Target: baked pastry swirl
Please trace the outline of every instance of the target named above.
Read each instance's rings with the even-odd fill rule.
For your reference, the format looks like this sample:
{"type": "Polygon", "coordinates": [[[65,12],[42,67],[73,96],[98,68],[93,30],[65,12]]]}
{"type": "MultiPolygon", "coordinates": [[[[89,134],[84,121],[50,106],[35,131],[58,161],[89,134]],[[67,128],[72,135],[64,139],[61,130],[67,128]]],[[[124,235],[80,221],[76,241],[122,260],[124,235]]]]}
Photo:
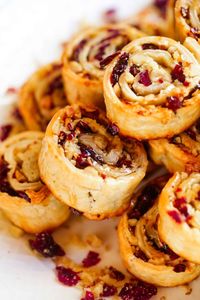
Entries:
{"type": "Polygon", "coordinates": [[[133,200],[133,204],[129,211],[122,216],[118,227],[118,231],[121,255],[128,270],[134,275],[144,281],[161,286],[170,287],[180,285],[189,282],[195,278],[200,274],[200,266],[199,266],[184,259],[174,253],[160,238],[158,231],[158,222],[159,218],[158,209],[158,197],[166,180],[165,178],[159,178],[151,182],[138,193],[133,200]]]}
{"type": "Polygon", "coordinates": [[[200,66],[195,58],[189,50],[174,40],[167,38],[166,37],[144,37],[136,40],[127,45],[109,65],[106,69],[104,79],[104,94],[108,118],[118,126],[122,134],[136,138],[140,140],[145,139],[154,139],[174,136],[192,125],[197,120],[200,115],[199,105],[200,103],[200,95],[198,91],[200,78],[200,66]]]}
{"type": "Polygon", "coordinates": [[[87,105],[94,105],[103,107],[104,103],[103,98],[102,82],[104,73],[104,64],[111,60],[111,59],[115,54],[115,52],[120,50],[131,41],[144,35],[144,34],[134,28],[125,24],[120,24],[116,25],[109,25],[101,27],[93,27],[81,32],[69,41],[63,55],[63,60],[64,66],[63,71],[63,75],[66,92],[68,96],[69,103],[72,104],[77,101],[87,105]]]}
{"type": "Polygon", "coordinates": [[[174,251],[179,255],[189,260],[199,264],[200,262],[200,223],[199,219],[200,213],[199,199],[200,195],[200,173],[193,173],[189,175],[183,172],[179,173],[177,172],[168,182],[160,195],[159,204],[159,212],[160,216],[159,227],[159,232],[162,238],[170,247],[174,251]]]}
{"type": "Polygon", "coordinates": [[[199,44],[200,42],[200,18],[199,20],[200,8],[199,1],[197,0],[177,0],[175,6],[175,12],[176,28],[178,32],[179,37],[183,42],[187,36],[191,37],[198,41],[199,44]]]}
{"type": "Polygon", "coordinates": [[[41,146],[43,136],[43,133],[39,132],[27,131],[8,138],[5,142],[0,145],[0,208],[13,223],[27,232],[36,233],[52,229],[62,224],[67,218],[69,214],[69,208],[64,204],[60,202],[56,199],[42,182],[40,178],[38,164],[38,157],[41,146]]]}
{"type": "Polygon", "coordinates": [[[20,92],[19,99],[19,108],[26,125],[29,130],[34,130],[45,131],[47,125],[50,120],[57,110],[63,107],[67,104],[66,96],[65,96],[61,72],[62,66],[60,63],[53,63],[45,66],[36,71],[22,87],[20,92]]]}
{"type": "Polygon", "coordinates": [[[149,141],[150,149],[150,153],[151,157],[156,164],[164,164],[167,169],[172,173],[176,172],[185,172],[189,173],[194,172],[200,172],[200,121],[198,120],[194,125],[185,131],[177,135],[170,139],[161,139],[149,141]]]}
{"type": "Polygon", "coordinates": [[[147,160],[145,151],[141,143],[130,139],[127,141],[120,138],[118,134],[118,129],[114,124],[110,124],[103,114],[100,111],[93,108],[83,108],[76,106],[68,106],[55,114],[47,129],[39,159],[40,172],[43,180],[57,198],[81,212],[87,217],[91,219],[101,219],[110,217],[121,214],[127,207],[133,192],[136,187],[144,177],[147,166],[147,160]]]}

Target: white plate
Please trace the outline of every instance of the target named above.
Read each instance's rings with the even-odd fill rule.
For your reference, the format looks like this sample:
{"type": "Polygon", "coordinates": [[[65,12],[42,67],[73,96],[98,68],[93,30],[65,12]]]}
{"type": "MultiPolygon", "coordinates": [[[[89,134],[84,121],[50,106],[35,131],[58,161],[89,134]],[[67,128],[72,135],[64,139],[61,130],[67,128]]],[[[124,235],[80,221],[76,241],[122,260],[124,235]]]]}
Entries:
{"type": "MultiPolygon", "coordinates": [[[[6,89],[11,86],[20,86],[30,73],[43,64],[57,58],[61,51],[61,43],[67,39],[70,34],[77,30],[81,22],[96,21],[100,19],[101,12],[107,8],[117,7],[121,16],[125,16],[138,10],[149,2],[145,0],[36,0],[32,1],[24,0],[0,0],[0,123],[7,122],[7,116],[9,105],[14,100],[5,95],[6,89]]],[[[5,227],[5,223],[0,217],[0,300],[7,300],[13,299],[18,300],[80,300],[80,293],[77,289],[64,287],[56,281],[54,271],[54,265],[48,260],[34,256],[29,247],[27,241],[27,236],[19,238],[14,238],[10,233],[12,230],[12,226],[8,224],[5,227]]],[[[121,261],[118,254],[118,246],[116,238],[116,231],[115,227],[118,220],[114,220],[98,222],[83,220],[76,218],[71,218],[68,223],[71,228],[61,228],[55,234],[56,239],[61,245],[66,246],[66,242],[72,231],[84,236],[89,233],[96,233],[102,237],[105,242],[104,246],[100,249],[103,262],[105,264],[113,265],[119,268],[123,269],[121,261]],[[109,246],[112,250],[106,251],[105,246],[109,246]]],[[[159,299],[164,295],[169,300],[200,300],[200,281],[197,280],[191,284],[193,291],[190,296],[185,296],[186,288],[182,287],[171,289],[159,289],[159,294],[153,299],[159,299]]],[[[79,261],[84,253],[77,252],[77,248],[67,248],[67,254],[79,261]]]]}

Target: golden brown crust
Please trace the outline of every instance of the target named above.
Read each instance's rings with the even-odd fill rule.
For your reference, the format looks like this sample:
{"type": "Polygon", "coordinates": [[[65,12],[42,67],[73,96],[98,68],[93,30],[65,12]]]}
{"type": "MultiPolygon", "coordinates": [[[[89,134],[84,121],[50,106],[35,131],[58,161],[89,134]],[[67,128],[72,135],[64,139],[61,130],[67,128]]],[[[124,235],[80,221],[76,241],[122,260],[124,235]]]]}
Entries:
{"type": "Polygon", "coordinates": [[[66,97],[64,93],[64,89],[63,85],[61,72],[62,66],[60,63],[51,63],[41,68],[34,73],[22,87],[20,91],[19,98],[19,108],[26,125],[29,130],[33,130],[44,131],[48,123],[56,111],[65,106],[67,103],[66,97]]]}
{"type": "MultiPolygon", "coordinates": [[[[108,130],[108,121],[102,113],[92,108],[84,107],[84,109],[77,106],[72,107],[68,106],[56,114],[51,121],[47,129],[39,159],[40,170],[42,178],[56,197],[70,206],[80,211],[86,216],[91,219],[101,219],[110,217],[121,214],[127,207],[133,191],[145,175],[147,164],[146,154],[141,144],[137,142],[133,141],[126,142],[120,139],[116,132],[112,135],[108,130]]],[[[115,126],[113,130],[118,130],[115,126]]]]}

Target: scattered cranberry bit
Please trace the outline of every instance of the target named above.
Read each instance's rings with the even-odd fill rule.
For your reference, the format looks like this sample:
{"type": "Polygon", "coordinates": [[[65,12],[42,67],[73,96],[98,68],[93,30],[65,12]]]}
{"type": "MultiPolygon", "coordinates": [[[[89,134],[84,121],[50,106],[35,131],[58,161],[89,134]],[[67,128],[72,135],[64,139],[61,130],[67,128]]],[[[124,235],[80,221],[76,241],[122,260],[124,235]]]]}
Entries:
{"type": "Polygon", "coordinates": [[[199,28],[191,27],[190,30],[191,35],[196,39],[198,40],[200,37],[200,33],[198,29],[199,28]]]}
{"type": "Polygon", "coordinates": [[[144,252],[142,250],[138,249],[137,249],[134,254],[136,257],[146,262],[148,261],[148,259],[144,252]]]}
{"type": "Polygon", "coordinates": [[[200,90],[200,83],[199,83],[189,92],[188,96],[185,97],[185,99],[190,99],[196,91],[200,90]]]}
{"type": "Polygon", "coordinates": [[[104,282],[103,289],[103,290],[101,294],[99,295],[102,297],[109,297],[114,296],[117,292],[117,288],[111,285],[109,285],[105,283],[104,282]]]}
{"type": "Polygon", "coordinates": [[[70,286],[76,286],[77,284],[80,280],[80,278],[77,272],[74,272],[72,269],[63,267],[64,266],[57,266],[56,269],[58,280],[65,285],[70,286]]]}
{"type": "Polygon", "coordinates": [[[80,169],[83,169],[89,166],[90,166],[90,164],[88,160],[86,158],[85,160],[85,155],[81,154],[77,156],[76,160],[76,164],[75,166],[80,169]]]}
{"type": "Polygon", "coordinates": [[[161,78],[157,81],[161,84],[163,83],[163,79],[161,78]]]}
{"type": "Polygon", "coordinates": [[[87,39],[83,39],[83,41],[82,39],[76,47],[75,47],[71,57],[71,60],[77,61],[78,63],[79,59],[79,55],[82,50],[86,44],[87,43],[87,39]]]}
{"type": "Polygon", "coordinates": [[[67,135],[64,131],[60,131],[59,135],[58,136],[58,144],[62,146],[64,145],[67,137],[67,135]]]}
{"type": "Polygon", "coordinates": [[[7,176],[9,169],[8,164],[4,159],[0,159],[0,181],[4,180],[7,176]]]}
{"type": "Polygon", "coordinates": [[[82,262],[83,266],[84,267],[89,268],[87,267],[91,267],[98,264],[100,261],[101,260],[99,256],[99,253],[93,251],[89,251],[89,252],[86,258],[84,258],[82,262]]]}
{"type": "Polygon", "coordinates": [[[186,87],[187,87],[191,84],[187,81],[186,81],[182,83],[184,84],[183,85],[186,87]]]}
{"type": "Polygon", "coordinates": [[[142,45],[142,49],[145,50],[150,49],[155,50],[160,48],[156,45],[152,43],[146,43],[142,45]]]}
{"type": "Polygon", "coordinates": [[[118,55],[119,55],[120,52],[118,51],[108,56],[100,61],[100,68],[103,69],[118,55]]]}
{"type": "Polygon", "coordinates": [[[96,60],[101,61],[103,60],[103,55],[104,57],[106,49],[110,44],[109,42],[105,42],[101,44],[100,45],[96,54],[94,57],[96,60]]]}
{"type": "Polygon", "coordinates": [[[184,132],[192,139],[196,141],[196,134],[191,128],[187,130],[184,132]]]}
{"type": "Polygon", "coordinates": [[[113,8],[106,10],[103,14],[103,19],[105,23],[111,24],[116,23],[118,19],[117,14],[117,10],[114,8],[113,8]]]}
{"type": "Polygon", "coordinates": [[[110,274],[109,272],[109,274],[111,278],[117,280],[117,281],[121,281],[125,279],[125,275],[123,273],[111,266],[112,267],[109,267],[110,274]]]}
{"type": "Polygon", "coordinates": [[[138,198],[137,202],[135,206],[128,214],[128,216],[131,220],[133,218],[138,219],[148,211],[153,205],[159,193],[159,189],[157,186],[153,185],[147,185],[143,190],[141,194],[138,198]]]}
{"type": "Polygon", "coordinates": [[[138,281],[138,282],[134,284],[130,283],[126,283],[119,293],[119,297],[123,300],[148,300],[152,297],[157,294],[157,287],[154,286],[150,284],[145,283],[141,281],[138,281]]]}
{"type": "Polygon", "coordinates": [[[197,196],[196,200],[200,201],[200,192],[199,190],[197,196]]]}
{"type": "Polygon", "coordinates": [[[78,128],[81,132],[82,133],[91,133],[92,131],[90,127],[87,123],[80,120],[76,125],[76,130],[78,128]]]}
{"type": "Polygon", "coordinates": [[[187,202],[185,198],[183,197],[175,199],[174,203],[174,207],[178,209],[181,214],[185,216],[186,220],[189,216],[189,214],[187,206],[186,207],[187,202]]]}
{"type": "Polygon", "coordinates": [[[183,18],[188,19],[189,19],[189,8],[187,8],[181,7],[181,11],[180,11],[183,18]]]}
{"type": "Polygon", "coordinates": [[[139,82],[141,84],[142,84],[147,87],[148,85],[149,87],[152,83],[151,79],[150,79],[148,70],[146,70],[144,71],[139,73],[139,79],[140,77],[139,82]]]}
{"type": "Polygon", "coordinates": [[[71,207],[70,208],[71,212],[76,216],[80,216],[84,213],[80,211],[71,207]]]}
{"type": "Polygon", "coordinates": [[[172,79],[173,80],[178,80],[182,83],[184,83],[186,78],[183,71],[183,67],[181,63],[178,64],[177,63],[171,73],[172,79]]]}
{"type": "Polygon", "coordinates": [[[174,96],[169,96],[171,97],[167,97],[167,101],[166,106],[167,108],[172,110],[172,111],[176,112],[177,110],[178,109],[182,107],[182,103],[178,97],[174,96]]]}
{"type": "Polygon", "coordinates": [[[120,56],[118,61],[113,69],[113,71],[111,75],[111,78],[110,78],[112,86],[113,86],[118,82],[120,77],[127,67],[128,64],[129,54],[125,52],[120,56]]]}
{"type": "Polygon", "coordinates": [[[110,123],[112,124],[109,124],[107,128],[107,132],[111,134],[113,136],[115,136],[119,134],[119,130],[118,126],[114,123],[110,123]]]}
{"type": "Polygon", "coordinates": [[[10,134],[13,127],[11,124],[8,124],[0,126],[0,141],[4,141],[9,135],[10,134]]]}
{"type": "Polygon", "coordinates": [[[177,264],[178,265],[175,265],[173,270],[175,270],[173,271],[177,273],[184,272],[185,272],[186,269],[186,265],[182,264],[177,264]]]}
{"type": "Polygon", "coordinates": [[[166,15],[168,0],[154,0],[154,4],[160,11],[164,18],[166,15]]]}
{"type": "Polygon", "coordinates": [[[167,246],[169,245],[163,244],[163,246],[161,250],[163,251],[161,252],[165,252],[164,253],[169,255],[171,260],[175,260],[179,258],[180,257],[167,246]]]}
{"type": "Polygon", "coordinates": [[[14,87],[9,87],[8,89],[7,87],[6,94],[16,94],[18,91],[18,89],[14,87]]]}
{"type": "Polygon", "coordinates": [[[170,210],[172,211],[168,211],[168,215],[172,218],[173,218],[176,223],[181,224],[182,222],[180,214],[175,210],[170,210]]]}
{"type": "Polygon", "coordinates": [[[67,128],[71,131],[73,130],[73,126],[70,122],[67,124],[67,128]]]}
{"type": "Polygon", "coordinates": [[[86,110],[82,108],[81,107],[81,112],[83,117],[89,118],[91,119],[98,120],[99,115],[99,111],[98,109],[91,111],[86,110]]]}
{"type": "Polygon", "coordinates": [[[85,297],[80,300],[95,300],[94,295],[92,292],[88,291],[86,291],[85,297]]]}
{"type": "Polygon", "coordinates": [[[140,74],[139,67],[137,65],[133,64],[130,68],[129,70],[131,74],[135,77],[139,72],[140,74]]]}
{"type": "Polygon", "coordinates": [[[30,245],[33,250],[35,250],[45,257],[48,258],[46,257],[64,256],[65,254],[64,250],[55,242],[53,238],[49,232],[44,232],[37,234],[35,240],[29,240],[30,245]]]}

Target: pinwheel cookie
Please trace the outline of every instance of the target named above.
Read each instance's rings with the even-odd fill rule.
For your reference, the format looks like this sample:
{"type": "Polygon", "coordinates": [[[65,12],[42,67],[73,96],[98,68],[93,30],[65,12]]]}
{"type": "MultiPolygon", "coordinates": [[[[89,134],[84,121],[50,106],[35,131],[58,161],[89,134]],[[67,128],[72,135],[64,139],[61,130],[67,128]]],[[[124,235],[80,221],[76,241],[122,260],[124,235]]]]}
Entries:
{"type": "Polygon", "coordinates": [[[118,231],[121,255],[128,270],[134,275],[144,281],[161,286],[170,287],[180,285],[189,282],[195,278],[200,274],[200,266],[190,262],[177,255],[161,240],[158,231],[158,222],[159,218],[158,209],[158,204],[157,199],[166,181],[166,178],[158,178],[145,187],[134,197],[132,206],[128,212],[122,216],[118,227],[118,231]]]}
{"type": "Polygon", "coordinates": [[[174,251],[179,255],[189,260],[199,264],[200,262],[200,200],[200,173],[193,173],[189,175],[183,172],[181,173],[175,173],[166,185],[160,196],[159,203],[159,212],[160,216],[159,227],[159,232],[162,238],[170,247],[174,251]]]}
{"type": "Polygon", "coordinates": [[[164,164],[168,170],[172,173],[177,171],[184,172],[184,171],[189,173],[194,172],[200,172],[200,124],[199,119],[192,127],[168,140],[169,139],[163,139],[153,140],[149,142],[150,148],[150,153],[152,158],[156,164],[164,164]]]}
{"type": "Polygon", "coordinates": [[[42,142],[43,134],[39,132],[27,131],[8,138],[5,142],[0,145],[0,207],[7,216],[13,223],[27,232],[36,233],[52,229],[62,224],[67,218],[69,214],[69,208],[64,204],[60,202],[52,195],[48,189],[42,182],[40,178],[38,164],[38,157],[42,142]]]}
{"type": "Polygon", "coordinates": [[[36,71],[22,87],[20,92],[19,99],[19,108],[28,129],[33,130],[45,131],[47,125],[50,120],[57,110],[63,107],[68,103],[65,96],[62,78],[61,71],[62,65],[59,63],[53,63],[45,66],[36,71]]]}
{"type": "Polygon", "coordinates": [[[171,39],[163,37],[144,37],[134,41],[127,45],[109,65],[106,69],[104,79],[104,92],[108,118],[118,126],[122,134],[136,138],[140,140],[145,139],[153,139],[171,137],[181,132],[192,125],[196,121],[200,115],[199,105],[200,105],[199,83],[200,77],[200,66],[191,52],[179,43],[171,39]]]}
{"type": "Polygon", "coordinates": [[[143,10],[136,14],[135,14],[124,21],[129,24],[134,26],[149,35],[152,35],[165,36],[173,38],[175,37],[174,22],[174,0],[170,0],[160,1],[155,0],[153,4],[149,5],[143,9],[143,10]]]}
{"type": "Polygon", "coordinates": [[[57,198],[81,212],[87,217],[91,219],[101,219],[121,214],[127,207],[133,192],[144,176],[147,168],[147,160],[145,151],[141,143],[130,139],[126,140],[121,139],[118,134],[118,129],[115,125],[108,122],[104,115],[100,111],[88,108],[83,108],[76,106],[67,106],[56,114],[51,121],[47,129],[39,159],[40,172],[43,180],[57,198]]]}
{"type": "Polygon", "coordinates": [[[63,75],[66,92],[68,96],[69,103],[72,104],[77,101],[79,101],[87,105],[94,105],[103,107],[104,104],[103,97],[102,83],[104,72],[103,68],[105,63],[115,56],[116,51],[120,50],[131,41],[144,35],[139,31],[125,24],[120,24],[118,25],[109,25],[101,27],[93,27],[81,32],[69,41],[63,55],[63,60],[64,66],[63,71],[63,75]]]}

